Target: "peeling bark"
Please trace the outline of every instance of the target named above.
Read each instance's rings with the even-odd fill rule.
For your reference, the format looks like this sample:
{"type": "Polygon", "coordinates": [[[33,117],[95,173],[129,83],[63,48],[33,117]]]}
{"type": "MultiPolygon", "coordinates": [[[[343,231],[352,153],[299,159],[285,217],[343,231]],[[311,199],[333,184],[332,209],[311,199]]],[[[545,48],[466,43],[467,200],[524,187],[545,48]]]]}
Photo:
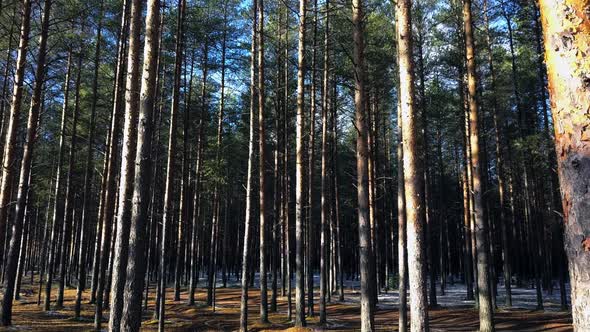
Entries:
{"type": "Polygon", "coordinates": [[[587,245],[590,234],[590,172],[590,115],[589,111],[590,89],[590,62],[586,56],[590,47],[590,5],[587,0],[539,0],[545,47],[545,61],[547,65],[549,88],[556,144],[556,149],[565,228],[565,247],[568,258],[571,287],[573,326],[575,331],[590,331],[590,255],[587,245]]]}

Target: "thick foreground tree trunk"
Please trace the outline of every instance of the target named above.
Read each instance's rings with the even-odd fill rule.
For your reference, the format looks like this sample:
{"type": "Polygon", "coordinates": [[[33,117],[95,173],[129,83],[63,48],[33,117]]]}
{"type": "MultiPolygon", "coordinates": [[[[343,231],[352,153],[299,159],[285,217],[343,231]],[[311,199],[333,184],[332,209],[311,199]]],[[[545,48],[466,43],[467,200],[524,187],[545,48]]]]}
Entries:
{"type": "MultiPolygon", "coordinates": [[[[121,109],[122,83],[124,79],[125,53],[127,42],[125,41],[129,24],[128,20],[129,6],[128,0],[124,0],[118,37],[117,56],[115,72],[115,80],[113,84],[113,90],[114,94],[110,122],[111,124],[108,131],[105,143],[107,151],[103,159],[103,173],[101,181],[101,190],[97,221],[96,238],[93,256],[93,266],[91,286],[90,303],[95,303],[97,294],[101,285],[101,262],[103,250],[103,234],[110,234],[111,223],[106,221],[112,219],[112,211],[107,208],[114,205],[114,183],[115,179],[114,168],[118,159],[118,147],[121,109]]],[[[107,241],[104,245],[110,245],[107,241]]]]}
{"type": "Polygon", "coordinates": [[[22,5],[22,13],[19,44],[16,65],[11,103],[10,102],[9,120],[4,142],[2,174],[0,186],[0,262],[3,257],[4,243],[8,213],[11,206],[9,204],[12,192],[11,185],[15,168],[14,161],[16,149],[15,143],[20,120],[24,78],[29,41],[31,13],[31,0],[23,0],[22,5]]]}
{"type": "Polygon", "coordinates": [[[96,329],[100,329],[102,317],[103,303],[103,299],[107,282],[107,271],[110,259],[113,217],[115,210],[115,200],[116,196],[115,191],[117,173],[115,169],[119,159],[119,134],[121,122],[121,108],[123,92],[124,69],[127,57],[125,55],[127,30],[129,26],[129,0],[124,0],[119,35],[118,57],[114,87],[113,107],[112,111],[110,133],[108,137],[108,152],[105,156],[104,185],[102,204],[99,215],[97,238],[93,276],[93,284],[91,292],[91,301],[96,300],[95,315],[95,320],[94,324],[96,329]]]}
{"type": "Polygon", "coordinates": [[[414,80],[414,68],[412,56],[412,41],[411,0],[403,0],[398,3],[398,35],[397,33],[400,78],[400,107],[402,128],[403,148],[402,147],[405,199],[405,205],[407,232],[407,252],[408,266],[412,267],[409,271],[410,301],[411,315],[411,331],[429,331],[428,321],[425,267],[424,228],[425,210],[423,205],[424,197],[424,175],[422,167],[421,153],[418,149],[419,134],[418,113],[415,103],[414,80]]]}
{"type": "Polygon", "coordinates": [[[590,125],[590,116],[588,112],[590,96],[590,84],[588,76],[590,61],[582,53],[590,48],[590,19],[588,15],[589,2],[585,0],[540,0],[541,19],[544,32],[545,50],[545,59],[547,67],[555,136],[559,178],[562,197],[565,232],[565,245],[568,258],[571,286],[571,296],[574,331],[590,331],[590,190],[590,125]]]}
{"type": "Polygon", "coordinates": [[[129,242],[128,260],[124,290],[122,315],[120,325],[120,330],[127,331],[139,331],[141,323],[141,307],[143,286],[145,278],[146,266],[145,258],[146,234],[146,225],[150,195],[152,163],[151,159],[152,145],[152,117],[154,113],[154,102],[156,91],[159,40],[160,0],[150,0],[147,4],[147,12],[145,21],[146,29],[143,69],[139,99],[139,114],[137,132],[137,153],[135,157],[135,165],[131,214],[131,222],[129,242]]]}
{"type": "Polygon", "coordinates": [[[126,279],[130,225],[131,199],[133,188],[137,139],[137,126],[139,98],[139,89],[140,51],[141,41],[140,41],[142,2],[133,0],[131,8],[129,45],[127,61],[127,78],[126,76],[124,123],[120,173],[120,182],[118,190],[118,204],[116,220],[117,233],[115,237],[112,280],[110,297],[109,330],[114,331],[119,331],[123,306],[123,292],[126,279]]]}
{"type": "MultiPolygon", "coordinates": [[[[29,176],[31,172],[33,153],[39,122],[39,115],[42,103],[42,93],[46,70],[46,52],[50,17],[50,13],[52,2],[47,0],[44,6],[42,18],[42,23],[37,62],[37,67],[35,75],[35,83],[28,118],[25,142],[18,183],[18,187],[14,217],[5,268],[6,274],[3,287],[4,293],[0,305],[0,323],[4,326],[11,325],[12,307],[17,270],[23,222],[25,215],[25,205],[29,187],[29,176]]],[[[2,234],[0,236],[3,237],[6,235],[2,234]]],[[[11,118],[13,113],[11,109],[11,118]]]]}

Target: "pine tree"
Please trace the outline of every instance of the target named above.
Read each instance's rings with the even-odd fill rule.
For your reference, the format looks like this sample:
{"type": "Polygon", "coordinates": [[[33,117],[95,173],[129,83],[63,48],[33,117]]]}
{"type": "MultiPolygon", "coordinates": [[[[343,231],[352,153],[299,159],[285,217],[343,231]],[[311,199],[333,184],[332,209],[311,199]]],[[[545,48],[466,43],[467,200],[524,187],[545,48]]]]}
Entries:
{"type": "Polygon", "coordinates": [[[496,75],[493,56],[492,40],[490,30],[488,12],[488,1],[484,0],[483,6],[484,12],[484,20],[486,35],[486,40],[488,67],[491,83],[491,92],[493,115],[494,130],[495,136],[495,153],[498,171],[498,188],[501,230],[503,258],[503,266],[504,282],[506,293],[505,303],[507,307],[512,307],[511,279],[512,279],[510,262],[509,259],[510,255],[509,250],[508,219],[506,216],[506,203],[504,187],[505,183],[505,177],[503,149],[503,133],[504,123],[497,102],[496,96],[497,92],[496,75]]]}
{"type": "Polygon", "coordinates": [[[374,279],[370,265],[372,261],[371,229],[369,213],[368,156],[369,152],[367,139],[368,133],[365,84],[364,33],[364,14],[363,9],[364,5],[363,0],[352,0],[352,15],[354,50],[353,54],[354,62],[355,92],[354,96],[355,104],[355,126],[357,131],[356,148],[357,188],[358,214],[359,248],[361,284],[361,331],[374,331],[374,312],[372,286],[374,279]]]}
{"type": "Polygon", "coordinates": [[[167,228],[172,226],[173,216],[173,206],[174,188],[173,184],[174,180],[175,170],[174,160],[176,159],[177,123],[177,119],[180,103],[180,92],[182,61],[184,50],[184,25],[186,6],[186,0],[178,0],[178,16],[176,38],[175,61],[173,91],[170,119],[168,148],[168,152],[166,174],[166,181],[164,195],[163,219],[162,223],[160,269],[159,284],[160,297],[159,308],[159,322],[158,327],[160,331],[164,331],[165,314],[166,270],[166,264],[167,248],[166,246],[167,228]]]}
{"type": "Polygon", "coordinates": [[[588,79],[585,74],[589,61],[580,55],[580,50],[587,49],[590,44],[586,1],[564,0],[551,1],[539,0],[545,47],[545,60],[547,67],[551,105],[554,124],[558,170],[563,208],[563,220],[565,227],[565,245],[568,261],[571,286],[571,296],[573,324],[575,332],[590,329],[589,291],[590,285],[587,275],[590,270],[588,256],[590,250],[589,225],[590,208],[587,203],[589,198],[588,188],[590,179],[590,144],[588,139],[590,132],[588,113],[588,79]]]}
{"type": "Polygon", "coordinates": [[[304,269],[304,232],[303,228],[304,216],[304,195],[303,191],[304,185],[304,168],[303,163],[304,135],[303,131],[305,126],[304,114],[305,102],[304,82],[305,80],[305,52],[307,0],[299,0],[299,17],[298,58],[297,87],[296,137],[296,185],[295,189],[296,201],[295,221],[296,225],[295,233],[296,243],[296,293],[295,297],[296,307],[295,325],[299,327],[306,326],[305,313],[304,269]]]}
{"type": "Polygon", "coordinates": [[[243,249],[241,267],[242,265],[240,315],[240,332],[248,332],[248,298],[249,276],[249,250],[251,226],[251,220],[253,213],[252,203],[254,199],[253,194],[253,179],[252,175],[254,164],[255,134],[255,117],[257,89],[256,71],[257,61],[257,36],[258,30],[257,26],[258,22],[258,0],[252,0],[252,18],[251,49],[250,74],[250,100],[249,131],[248,162],[246,178],[246,193],[243,249]]]}
{"type": "MultiPolygon", "coordinates": [[[[19,176],[14,218],[5,267],[6,273],[3,286],[4,292],[0,305],[0,323],[4,326],[11,325],[12,307],[21,240],[26,200],[29,189],[29,177],[31,173],[33,154],[39,121],[39,117],[43,95],[43,86],[45,81],[47,40],[49,35],[49,24],[52,1],[48,0],[44,3],[42,19],[34,87],[28,117],[25,142],[19,176]]],[[[21,101],[17,99],[22,92],[15,91],[11,107],[11,118],[10,125],[15,131],[13,118],[14,106],[21,101]]],[[[2,181],[11,180],[7,170],[13,165],[6,165],[7,155],[12,152],[6,150],[9,141],[8,138],[5,148],[5,166],[2,181]]],[[[21,38],[28,36],[29,22],[30,18],[24,18],[21,38]]],[[[24,15],[30,15],[30,4],[24,2],[24,15]]],[[[19,87],[19,73],[17,68],[15,89],[19,87]]],[[[22,38],[19,47],[19,54],[23,47],[22,38]]],[[[3,189],[0,197],[4,195],[3,189]]],[[[19,61],[19,65],[24,64],[19,61]]],[[[6,206],[2,205],[4,210],[6,206]]]]}
{"type": "Polygon", "coordinates": [[[80,318],[82,292],[86,289],[86,247],[90,217],[93,169],[93,161],[95,133],[97,107],[98,99],[98,88],[99,72],[101,57],[101,51],[102,33],[104,10],[104,1],[101,0],[100,5],[94,57],[94,66],[92,86],[92,99],[91,103],[89,131],[88,137],[86,163],[84,176],[83,199],[83,206],[79,237],[81,242],[78,251],[78,259],[77,263],[78,273],[78,283],[76,292],[75,307],[75,318],[80,318]]]}
{"type": "MultiPolygon", "coordinates": [[[[2,176],[0,184],[0,234],[6,234],[6,227],[8,216],[9,204],[12,192],[11,184],[15,167],[14,163],[16,150],[15,142],[19,126],[23,93],[23,87],[26,63],[26,59],[28,50],[31,18],[31,0],[23,0],[22,5],[21,24],[18,51],[14,76],[13,90],[10,104],[9,117],[6,133],[3,137],[4,141],[2,176]]],[[[0,260],[4,257],[5,237],[0,235],[0,260]]],[[[10,323],[10,319],[8,319],[8,326],[10,323]]]]}
{"type": "Polygon", "coordinates": [[[127,63],[126,53],[130,22],[130,1],[124,0],[119,35],[114,87],[113,105],[111,117],[110,133],[107,137],[108,152],[104,156],[103,184],[97,229],[97,236],[94,259],[94,267],[90,303],[95,302],[95,327],[100,329],[102,317],[103,303],[107,280],[107,270],[109,263],[111,244],[113,218],[115,207],[116,168],[119,158],[119,133],[121,124],[123,88],[124,77],[126,72],[125,67],[127,63]]]}
{"type": "Polygon", "coordinates": [[[119,331],[123,306],[123,290],[125,285],[128,256],[131,204],[135,165],[134,165],[137,143],[137,123],[139,107],[140,75],[140,54],[141,40],[140,42],[142,2],[132,1],[130,22],[129,43],[127,58],[127,73],[125,87],[125,100],[123,134],[121,161],[116,222],[117,231],[115,237],[111,285],[109,320],[109,329],[113,331],[119,331]]]}
{"type": "MultiPolygon", "coordinates": [[[[72,66],[72,51],[69,49],[67,61],[64,88],[64,100],[62,110],[60,131],[59,150],[57,159],[56,172],[55,197],[61,197],[63,194],[63,162],[66,145],[65,141],[66,131],[66,125],[68,117],[70,91],[70,78],[72,66]]],[[[64,215],[64,207],[62,198],[54,200],[52,213],[53,219],[51,230],[52,239],[57,236],[58,224],[57,220],[62,220],[64,215]]],[[[54,255],[54,244],[52,240],[49,246],[49,259],[48,266],[53,266],[54,255]]],[[[48,292],[46,287],[45,298],[45,311],[49,310],[50,302],[50,287],[48,292]]],[[[53,268],[47,270],[48,281],[53,279],[53,268]]]]}
{"type": "Polygon", "coordinates": [[[193,237],[192,241],[193,255],[191,266],[191,276],[189,288],[189,305],[194,304],[195,291],[198,280],[198,276],[199,258],[197,254],[199,251],[199,235],[201,231],[198,224],[201,218],[201,207],[200,203],[201,195],[201,184],[203,157],[203,151],[202,147],[204,138],[205,113],[208,106],[207,93],[208,69],[209,46],[207,38],[204,44],[203,51],[202,68],[203,74],[201,92],[201,112],[199,122],[199,127],[197,143],[197,157],[195,173],[195,187],[193,199],[193,237]]]}
{"type": "MultiPolygon", "coordinates": [[[[74,104],[70,134],[71,138],[70,141],[68,163],[68,170],[65,181],[65,190],[64,215],[61,221],[61,235],[60,248],[56,252],[59,256],[59,261],[53,261],[59,265],[58,291],[55,305],[58,309],[63,307],[63,297],[66,279],[66,274],[67,256],[69,249],[71,238],[71,232],[73,224],[73,203],[74,197],[73,186],[78,137],[78,120],[80,117],[80,102],[81,80],[81,74],[83,62],[82,46],[77,55],[76,73],[74,99],[74,104]]],[[[50,282],[46,287],[51,287],[50,282]]]]}
{"type": "Polygon", "coordinates": [[[398,55],[400,79],[400,100],[401,124],[403,144],[403,165],[405,202],[405,217],[407,237],[407,253],[409,276],[411,319],[411,331],[429,331],[427,306],[424,246],[424,230],[425,208],[422,202],[424,198],[424,176],[419,148],[419,133],[418,112],[416,107],[414,85],[414,66],[412,56],[412,33],[411,0],[398,1],[397,34],[398,55]]]}
{"type": "Polygon", "coordinates": [[[258,105],[259,161],[259,217],[260,275],[260,291],[261,295],[260,304],[260,320],[263,324],[268,322],[267,278],[267,267],[266,246],[267,248],[266,221],[267,211],[266,206],[267,202],[266,193],[266,150],[265,146],[266,142],[265,129],[265,68],[264,64],[265,60],[264,56],[264,0],[258,0],[258,60],[258,94],[258,105]]]}
{"type": "Polygon", "coordinates": [[[122,313],[120,329],[126,331],[139,331],[141,323],[141,308],[143,285],[146,271],[145,250],[146,224],[151,185],[149,181],[151,177],[152,163],[150,156],[152,151],[152,117],[154,113],[157,76],[157,67],[159,50],[160,0],[150,0],[147,4],[147,12],[145,21],[146,31],[144,47],[143,65],[139,98],[139,107],[137,139],[137,153],[135,157],[135,166],[131,214],[131,223],[129,243],[129,253],[124,292],[122,313]]]}
{"type": "Polygon", "coordinates": [[[324,64],[323,73],[322,106],[322,122],[321,179],[321,205],[320,256],[320,324],[326,324],[326,304],[327,282],[327,226],[329,215],[329,200],[328,193],[329,189],[328,168],[328,135],[330,125],[328,122],[328,118],[330,111],[328,108],[329,104],[329,93],[330,89],[329,82],[330,69],[329,44],[329,29],[330,5],[329,0],[325,4],[325,18],[324,27],[325,31],[324,44],[324,64]]]}
{"type": "Polygon", "coordinates": [[[311,46],[310,79],[309,96],[310,94],[309,117],[308,123],[309,131],[307,146],[307,192],[305,234],[305,250],[304,254],[305,258],[304,268],[307,298],[307,312],[310,317],[314,316],[314,272],[313,265],[315,249],[314,247],[315,233],[315,216],[314,212],[316,204],[316,192],[314,184],[315,174],[315,147],[316,143],[315,134],[315,127],[317,108],[316,96],[317,84],[316,74],[317,60],[317,46],[318,11],[317,0],[313,0],[312,32],[311,37],[312,41],[311,46]]]}
{"type": "Polygon", "coordinates": [[[16,18],[19,7],[18,5],[14,5],[13,14],[12,12],[10,27],[8,33],[9,38],[8,45],[6,48],[6,56],[2,87],[0,98],[0,150],[4,151],[3,147],[7,121],[9,116],[5,110],[9,100],[8,94],[10,87],[10,77],[12,74],[12,66],[13,58],[12,54],[14,50],[13,42],[15,38],[12,38],[17,27],[17,22],[16,18]]]}
{"type": "Polygon", "coordinates": [[[491,293],[489,285],[489,247],[487,218],[484,219],[482,193],[482,173],[480,159],[479,122],[477,97],[477,86],[474,39],[471,6],[471,0],[464,0],[463,5],[463,11],[467,67],[468,87],[467,85],[469,112],[469,140],[472,181],[473,183],[472,191],[473,201],[474,221],[476,230],[475,234],[477,246],[477,285],[479,298],[480,332],[494,331],[493,318],[493,309],[491,301],[491,293]]]}

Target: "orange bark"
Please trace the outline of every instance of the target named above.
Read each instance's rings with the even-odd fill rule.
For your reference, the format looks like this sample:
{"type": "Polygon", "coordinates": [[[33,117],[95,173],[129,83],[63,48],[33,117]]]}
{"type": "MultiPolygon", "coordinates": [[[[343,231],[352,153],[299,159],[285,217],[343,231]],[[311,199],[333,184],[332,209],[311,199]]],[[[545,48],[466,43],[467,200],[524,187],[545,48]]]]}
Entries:
{"type": "Polygon", "coordinates": [[[539,0],[544,37],[546,62],[556,143],[556,149],[565,225],[565,245],[568,258],[571,287],[573,324],[576,331],[590,331],[590,252],[586,250],[587,239],[590,234],[590,162],[590,63],[587,56],[590,52],[590,0],[539,0]]]}

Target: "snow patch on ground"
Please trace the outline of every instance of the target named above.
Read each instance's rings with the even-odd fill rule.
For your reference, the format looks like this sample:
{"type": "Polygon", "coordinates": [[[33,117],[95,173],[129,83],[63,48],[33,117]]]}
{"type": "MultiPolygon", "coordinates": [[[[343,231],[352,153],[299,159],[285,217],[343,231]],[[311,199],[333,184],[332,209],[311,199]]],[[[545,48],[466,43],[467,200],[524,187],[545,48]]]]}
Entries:
{"type": "MultiPolygon", "coordinates": [[[[466,289],[465,285],[457,282],[453,284],[447,283],[444,296],[441,294],[440,283],[436,283],[438,305],[442,307],[448,308],[471,307],[475,304],[473,300],[466,300],[466,289]]],[[[516,285],[512,285],[512,309],[520,309],[533,310],[537,308],[536,291],[534,287],[516,287],[516,285]]],[[[358,305],[360,301],[360,281],[353,279],[344,279],[344,288],[348,291],[345,296],[345,300],[342,303],[354,305],[358,305]]],[[[393,309],[397,309],[399,305],[399,296],[397,290],[391,290],[386,293],[382,291],[378,298],[379,298],[378,308],[384,310],[393,309]]],[[[561,305],[559,288],[555,288],[551,294],[543,290],[543,303],[545,311],[560,311],[561,305]]],[[[497,305],[500,309],[505,308],[505,302],[506,292],[502,280],[497,284],[497,305]]],[[[227,287],[241,287],[241,282],[237,280],[233,275],[228,276],[227,287]]],[[[199,287],[207,287],[206,277],[202,277],[199,281],[199,287]]],[[[318,290],[320,277],[317,274],[314,277],[314,287],[318,290]]],[[[259,274],[255,273],[254,288],[258,288],[259,284],[259,274]]],[[[222,282],[221,273],[217,275],[217,287],[222,287],[222,282]]],[[[568,305],[570,302],[570,287],[567,283],[566,290],[568,305]]],[[[280,278],[277,283],[279,290],[282,284],[280,278]]],[[[295,280],[293,277],[292,281],[293,293],[295,286],[295,280]]],[[[268,283],[270,292],[271,279],[269,274],[268,283]]]]}
{"type": "MultiPolygon", "coordinates": [[[[448,284],[443,295],[441,293],[439,284],[437,284],[437,302],[439,306],[447,308],[467,307],[471,307],[475,305],[474,300],[466,300],[466,288],[464,284],[456,283],[453,285],[448,284]]],[[[537,308],[536,288],[517,288],[514,284],[512,287],[512,309],[520,309],[533,310],[537,308]]],[[[387,293],[382,292],[378,297],[379,298],[378,309],[387,309],[398,308],[399,304],[399,295],[396,289],[387,293]]],[[[559,289],[554,289],[552,295],[547,292],[543,291],[543,303],[545,311],[560,311],[561,305],[559,289]]],[[[503,284],[499,284],[496,300],[498,308],[505,308],[505,304],[506,292],[503,284]]],[[[345,302],[356,303],[360,300],[360,294],[357,290],[351,297],[350,294],[345,302]]],[[[566,285],[566,294],[570,295],[569,285],[566,285]]],[[[569,295],[567,296],[568,304],[570,301],[569,295]]]]}

